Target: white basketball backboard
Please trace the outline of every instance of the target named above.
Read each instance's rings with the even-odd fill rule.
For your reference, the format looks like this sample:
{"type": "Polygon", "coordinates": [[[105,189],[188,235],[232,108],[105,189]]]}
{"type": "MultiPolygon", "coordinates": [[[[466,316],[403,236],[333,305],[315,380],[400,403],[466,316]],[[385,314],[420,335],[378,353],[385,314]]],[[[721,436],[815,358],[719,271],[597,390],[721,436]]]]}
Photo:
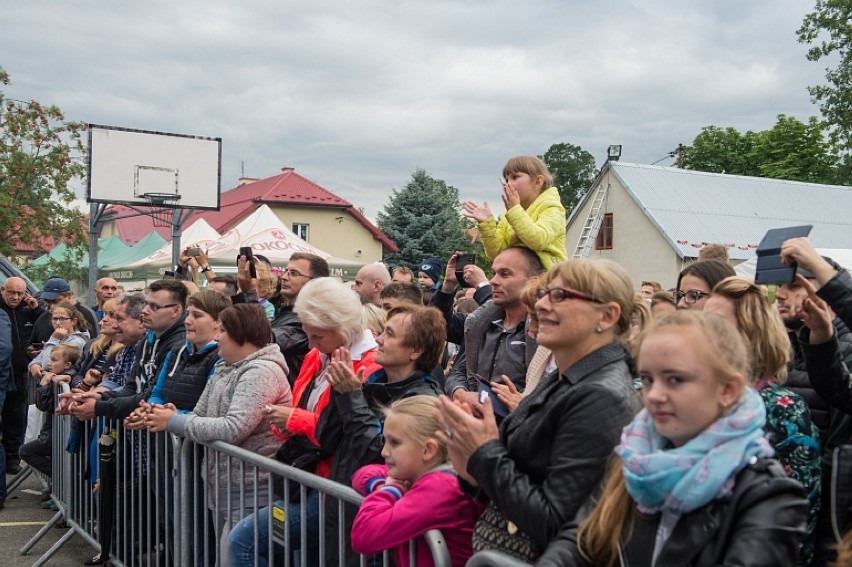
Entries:
{"type": "Polygon", "coordinates": [[[87,197],[89,202],[114,203],[142,206],[153,204],[172,208],[219,209],[221,186],[221,139],[89,124],[87,197]]]}

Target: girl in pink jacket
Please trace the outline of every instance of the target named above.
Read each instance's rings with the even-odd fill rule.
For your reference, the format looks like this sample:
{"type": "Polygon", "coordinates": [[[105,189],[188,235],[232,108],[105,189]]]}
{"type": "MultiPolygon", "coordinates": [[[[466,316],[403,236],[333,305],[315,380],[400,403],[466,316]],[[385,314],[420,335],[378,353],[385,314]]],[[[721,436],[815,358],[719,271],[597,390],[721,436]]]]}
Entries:
{"type": "MultiPolygon", "coordinates": [[[[417,395],[397,401],[386,412],[383,434],[385,442],[382,454],[386,465],[366,465],[353,474],[352,486],[366,496],[354,521],[351,540],[353,549],[360,554],[372,554],[395,547],[398,566],[409,566],[409,551],[408,542],[433,529],[440,529],[447,544],[453,566],[463,566],[472,554],[471,542],[473,527],[481,512],[479,504],[463,494],[456,476],[448,462],[447,449],[434,435],[439,426],[433,415],[437,400],[431,396],[417,395]]],[[[416,566],[432,566],[434,561],[424,540],[417,541],[416,566]]]]}

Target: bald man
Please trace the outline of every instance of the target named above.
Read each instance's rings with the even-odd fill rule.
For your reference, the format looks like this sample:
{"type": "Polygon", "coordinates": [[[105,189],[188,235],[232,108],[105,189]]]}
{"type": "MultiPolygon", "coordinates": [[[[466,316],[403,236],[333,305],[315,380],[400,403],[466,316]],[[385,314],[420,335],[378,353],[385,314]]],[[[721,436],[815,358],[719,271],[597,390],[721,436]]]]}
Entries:
{"type": "Polygon", "coordinates": [[[8,316],[11,324],[12,352],[12,379],[2,409],[2,443],[6,453],[6,473],[15,474],[20,470],[19,448],[23,442],[26,426],[26,417],[28,405],[27,394],[27,366],[30,360],[27,352],[35,322],[45,311],[27,291],[25,280],[18,277],[11,277],[6,280],[0,296],[0,307],[8,316]]]}
{"type": "Polygon", "coordinates": [[[103,317],[103,306],[105,302],[116,297],[118,289],[116,279],[105,277],[97,280],[94,290],[94,293],[97,303],[93,308],[99,322],[103,317]]]}
{"type": "Polygon", "coordinates": [[[372,303],[381,307],[381,299],[380,295],[383,288],[391,282],[391,276],[386,266],[380,263],[374,263],[363,266],[356,275],[354,284],[351,287],[358,295],[362,304],[372,303]]]}

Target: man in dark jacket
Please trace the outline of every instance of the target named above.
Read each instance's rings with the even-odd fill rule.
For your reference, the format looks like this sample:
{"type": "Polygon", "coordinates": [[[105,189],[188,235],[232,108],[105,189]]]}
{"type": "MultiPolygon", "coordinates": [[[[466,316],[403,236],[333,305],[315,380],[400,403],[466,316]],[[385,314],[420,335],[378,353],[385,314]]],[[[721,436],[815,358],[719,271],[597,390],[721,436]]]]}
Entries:
{"type": "Polygon", "coordinates": [[[5,282],[0,298],[0,307],[8,316],[11,327],[12,363],[12,379],[8,385],[8,389],[2,411],[2,442],[6,455],[5,472],[15,474],[20,471],[20,459],[18,452],[24,438],[27,422],[28,396],[27,398],[28,373],[27,368],[30,358],[27,353],[35,323],[46,310],[39,305],[38,301],[27,293],[25,281],[18,277],[10,277],[5,282]]]}
{"type": "Polygon", "coordinates": [[[146,399],[155,385],[157,373],[171,350],[185,340],[184,313],[188,290],[180,280],[156,280],[147,288],[146,304],[141,314],[141,320],[147,331],[136,347],[137,355],[127,381],[120,389],[98,393],[90,392],[80,395],[80,402],[71,408],[70,412],[82,420],[91,418],[95,415],[107,417],[111,419],[125,419],[138,405],[140,400],[146,399]]]}
{"type": "Polygon", "coordinates": [[[852,279],[848,271],[818,253],[807,238],[796,238],[784,242],[781,250],[782,256],[787,263],[798,263],[800,271],[811,277],[803,286],[807,299],[803,317],[809,328],[808,340],[800,340],[799,345],[807,362],[812,386],[819,395],[821,403],[832,406],[828,410],[829,425],[823,445],[823,487],[822,491],[823,499],[819,525],[820,537],[825,547],[831,550],[825,557],[829,560],[833,555],[833,548],[839,538],[852,527],[852,482],[849,474],[852,434],[852,380],[848,368],[852,366],[849,327],[852,323],[852,279]]]}
{"type": "Polygon", "coordinates": [[[446,382],[445,391],[452,399],[476,403],[477,376],[488,382],[500,382],[503,375],[507,375],[520,392],[524,390],[527,367],[536,349],[535,341],[526,332],[527,307],[521,302],[521,293],[529,278],[540,274],[542,267],[539,259],[531,250],[521,247],[510,247],[498,254],[491,265],[494,275],[491,281],[492,299],[466,318],[464,325],[464,335],[461,347],[446,382]]]}
{"type": "MultiPolygon", "coordinates": [[[[365,383],[353,373],[351,360],[332,361],[329,367],[328,383],[333,389],[328,406],[321,415],[317,427],[317,437],[323,450],[334,455],[329,479],[349,485],[354,471],[367,464],[381,462],[383,416],[380,410],[397,400],[414,395],[440,396],[440,387],[430,376],[431,370],[438,364],[446,337],[445,323],[440,313],[429,307],[402,305],[389,311],[384,332],[376,338],[378,346],[375,362],[383,367],[368,377],[365,383]]],[[[328,498],[326,505],[327,515],[326,534],[336,534],[338,522],[336,499],[328,498]]],[[[327,537],[328,564],[336,564],[338,551],[336,537],[327,537]]],[[[347,506],[344,520],[347,543],[355,511],[347,506]]],[[[354,561],[358,556],[349,551],[348,559],[354,561]]]]}

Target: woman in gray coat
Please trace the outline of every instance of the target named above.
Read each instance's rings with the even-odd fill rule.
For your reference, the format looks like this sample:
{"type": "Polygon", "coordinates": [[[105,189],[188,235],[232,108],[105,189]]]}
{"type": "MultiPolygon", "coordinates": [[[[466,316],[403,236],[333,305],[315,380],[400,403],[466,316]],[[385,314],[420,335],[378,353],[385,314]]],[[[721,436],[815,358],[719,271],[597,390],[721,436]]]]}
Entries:
{"type": "MultiPolygon", "coordinates": [[[[261,455],[273,457],[280,443],[264,422],[266,405],[291,405],[292,396],[287,378],[287,365],[277,344],[269,342],[271,335],[270,322],[258,304],[239,304],[222,311],[219,316],[221,327],[217,338],[221,360],[216,367],[192,413],[188,414],[177,413],[171,405],[152,409],[155,418],[167,417],[167,430],[197,442],[223,441],[261,455]]],[[[226,541],[231,526],[253,510],[254,499],[247,491],[253,487],[259,492],[259,505],[266,505],[268,500],[266,474],[259,473],[256,487],[253,467],[240,467],[240,461],[215,456],[208,452],[206,459],[206,475],[209,507],[217,513],[217,534],[221,542],[226,541]],[[246,490],[246,498],[240,499],[241,490],[246,490]]],[[[222,553],[219,564],[224,565],[227,554],[222,553]]]]}

